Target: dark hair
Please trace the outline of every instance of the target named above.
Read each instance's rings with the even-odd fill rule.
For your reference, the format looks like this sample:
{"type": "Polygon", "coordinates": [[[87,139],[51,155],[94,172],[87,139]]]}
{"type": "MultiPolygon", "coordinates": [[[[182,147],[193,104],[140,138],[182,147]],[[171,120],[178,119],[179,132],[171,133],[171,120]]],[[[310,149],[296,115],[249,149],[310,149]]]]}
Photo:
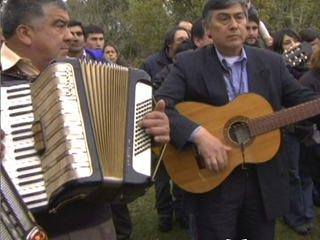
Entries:
{"type": "Polygon", "coordinates": [[[203,10],[202,16],[208,26],[212,25],[211,24],[212,12],[214,10],[219,10],[226,9],[236,4],[240,4],[242,6],[245,16],[248,17],[248,12],[247,5],[246,1],[242,0],[208,0],[205,4],[203,10]]]}
{"type": "Polygon", "coordinates": [[[301,41],[301,39],[299,35],[293,30],[289,28],[285,28],[277,32],[274,38],[273,45],[272,47],[273,51],[281,54],[284,52],[282,47],[284,35],[286,35],[299,41],[300,43],[301,41]]]}
{"type": "Polygon", "coordinates": [[[30,1],[26,0],[10,0],[3,4],[2,23],[2,27],[3,35],[5,39],[9,39],[15,35],[16,30],[20,24],[28,24],[34,27],[40,27],[43,22],[48,14],[47,9],[48,6],[52,6],[58,8],[60,8],[66,11],[70,11],[68,5],[62,0],[34,0],[30,1]]]}
{"type": "Polygon", "coordinates": [[[249,21],[255,22],[258,26],[260,25],[260,21],[259,17],[255,12],[251,11],[249,11],[248,16],[248,21],[251,22],[249,21]]]}
{"type": "Polygon", "coordinates": [[[96,25],[91,24],[85,27],[84,28],[84,32],[85,40],[87,40],[87,39],[89,35],[89,34],[102,33],[104,37],[104,31],[101,27],[96,25]]]}
{"type": "Polygon", "coordinates": [[[204,38],[205,34],[205,31],[204,31],[202,23],[203,23],[203,18],[201,17],[197,19],[193,25],[191,32],[191,36],[193,47],[195,50],[197,47],[195,43],[194,44],[194,39],[197,38],[201,39],[204,38]]]}
{"type": "Polygon", "coordinates": [[[194,49],[193,46],[192,40],[189,38],[184,40],[177,46],[176,52],[175,50],[175,54],[177,54],[188,50],[192,50],[194,49]]]}
{"type": "Polygon", "coordinates": [[[319,33],[315,30],[311,28],[304,28],[306,29],[302,29],[299,33],[300,36],[302,41],[307,42],[308,42],[308,43],[313,41],[318,38],[319,38],[319,33]]]}
{"type": "Polygon", "coordinates": [[[182,27],[176,26],[172,28],[166,33],[165,37],[164,46],[165,48],[169,48],[167,47],[174,42],[174,38],[177,31],[182,30],[184,31],[189,35],[186,29],[182,27]]]}
{"type": "Polygon", "coordinates": [[[84,32],[84,27],[81,22],[74,20],[70,20],[68,24],[68,28],[69,27],[79,26],[82,30],[83,34],[84,32]]]}

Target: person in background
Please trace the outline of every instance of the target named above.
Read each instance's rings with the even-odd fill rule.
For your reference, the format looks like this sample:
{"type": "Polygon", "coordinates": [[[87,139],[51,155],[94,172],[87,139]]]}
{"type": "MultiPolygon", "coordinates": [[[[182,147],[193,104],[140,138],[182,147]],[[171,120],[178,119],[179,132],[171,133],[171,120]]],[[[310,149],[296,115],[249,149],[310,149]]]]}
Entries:
{"type": "MultiPolygon", "coordinates": [[[[268,48],[272,47],[273,43],[273,39],[270,34],[264,23],[260,20],[259,25],[259,33],[264,41],[267,48],[268,48]]],[[[254,4],[253,5],[251,0],[246,0],[247,2],[247,6],[249,14],[256,14],[259,18],[259,15],[257,7],[254,4]]]]}
{"type": "MultiPolygon", "coordinates": [[[[320,131],[320,124],[316,125],[306,124],[302,126],[297,126],[298,133],[302,139],[302,152],[305,154],[304,159],[306,161],[305,165],[309,174],[313,180],[316,192],[314,201],[316,206],[320,206],[320,196],[316,194],[320,194],[320,131]]],[[[302,76],[299,80],[301,84],[314,91],[320,93],[320,51],[316,50],[313,54],[310,60],[307,65],[308,69],[309,69],[307,73],[302,76]]]]}
{"type": "MultiPolygon", "coordinates": [[[[88,61],[92,60],[92,61],[96,60],[95,56],[90,51],[85,48],[84,28],[81,22],[74,20],[70,20],[68,24],[68,27],[73,37],[68,43],[69,47],[67,56],[68,55],[70,57],[74,57],[79,59],[82,61],[88,61]]],[[[108,63],[108,59],[104,61],[108,63]]]]}
{"type": "Polygon", "coordinates": [[[181,27],[187,30],[187,31],[190,37],[191,33],[191,30],[193,26],[193,23],[191,21],[185,20],[181,20],[178,24],[177,26],[181,27]]]}
{"type": "MultiPolygon", "coordinates": [[[[204,26],[206,33],[212,37],[214,45],[208,45],[193,51],[186,51],[178,54],[171,72],[155,94],[155,99],[164,99],[166,103],[166,112],[169,118],[171,129],[171,145],[179,151],[189,149],[192,156],[193,144],[197,147],[208,173],[221,173],[230,167],[230,160],[231,143],[227,145],[214,134],[210,126],[219,123],[211,122],[209,128],[189,119],[177,111],[176,104],[186,101],[194,101],[219,107],[225,105],[236,98],[241,94],[251,92],[263,96],[270,104],[275,111],[281,110],[283,106],[288,107],[319,98],[319,94],[305,88],[289,73],[280,55],[268,50],[243,45],[247,32],[246,28],[248,15],[245,0],[208,0],[205,4],[203,10],[204,26]]],[[[184,198],[185,208],[195,213],[196,232],[199,240],[219,240],[234,239],[271,240],[275,239],[275,233],[276,219],[286,212],[289,202],[288,181],[288,169],[284,149],[281,147],[270,160],[263,163],[255,164],[248,163],[240,164],[215,188],[203,193],[185,193],[184,198]]],[[[224,116],[224,112],[229,110],[220,109],[211,113],[215,116],[224,116]]],[[[244,110],[247,104],[243,102],[228,111],[235,109],[244,110]]],[[[315,123],[320,122],[320,114],[309,120],[315,123]]],[[[210,119],[210,113],[207,111],[202,113],[206,119],[210,119]]],[[[262,143],[259,153],[265,150],[262,143]]],[[[244,158],[246,154],[246,146],[243,150],[244,158]]],[[[239,145],[238,153],[240,158],[241,150],[239,145]]],[[[225,124],[221,124],[221,130],[225,128],[225,124]]],[[[205,178],[205,174],[198,172],[201,176],[205,178]]],[[[237,161],[245,162],[243,158],[237,161]]],[[[181,163],[181,169],[186,167],[181,163]]]]}
{"type": "Polygon", "coordinates": [[[153,54],[147,57],[145,61],[142,63],[140,68],[148,73],[151,78],[151,79],[160,71],[166,66],[174,62],[173,61],[173,60],[177,47],[181,42],[189,37],[187,30],[185,28],[177,26],[172,28],[166,33],[164,41],[164,44],[162,48],[159,52],[153,54]]]}
{"type": "Polygon", "coordinates": [[[116,46],[112,44],[106,44],[103,49],[104,49],[104,56],[115,64],[119,64],[119,52],[116,46]]]}
{"type": "MultiPolygon", "coordinates": [[[[314,228],[315,215],[315,211],[312,198],[312,194],[313,184],[311,179],[304,170],[305,159],[301,153],[301,147],[300,140],[297,134],[295,125],[293,124],[283,128],[284,144],[289,164],[290,202],[290,207],[288,212],[284,214],[284,218],[287,225],[292,229],[299,234],[304,235],[314,228]]],[[[278,53],[281,54],[297,46],[301,43],[301,38],[296,32],[289,28],[285,28],[276,33],[274,40],[273,50],[278,53]]],[[[287,68],[295,79],[297,80],[306,73],[307,69],[305,63],[303,62],[295,66],[288,65],[287,68]]]]}
{"type": "MultiPolygon", "coordinates": [[[[320,44],[319,33],[315,30],[311,28],[305,28],[299,31],[299,36],[301,37],[301,41],[304,42],[310,43],[312,46],[312,51],[314,55],[320,48],[320,44]]],[[[320,181],[316,178],[313,170],[318,168],[311,169],[309,166],[307,166],[307,171],[311,171],[311,176],[314,184],[313,195],[313,200],[316,206],[320,207],[320,196],[319,192],[320,186],[320,181]]],[[[307,149],[305,149],[305,144],[303,144],[302,147],[302,152],[306,152],[307,156],[305,158],[307,162],[310,158],[312,161],[313,157],[311,152],[311,156],[308,156],[309,152],[307,147],[307,149]]],[[[314,60],[314,64],[310,65],[311,68],[315,70],[317,69],[317,63],[317,58],[315,55],[313,62],[314,60]]],[[[313,163],[312,162],[309,164],[305,164],[307,165],[313,165],[313,163]]],[[[303,79],[305,78],[304,76],[303,79]]],[[[316,90],[318,89],[313,89],[316,90]]]]}
{"type": "Polygon", "coordinates": [[[212,38],[209,37],[205,32],[203,28],[203,18],[201,17],[195,21],[191,30],[191,37],[194,48],[194,49],[205,46],[209,44],[212,44],[212,38]]]}
{"type": "MultiPolygon", "coordinates": [[[[152,85],[153,83],[154,90],[157,90],[162,84],[171,71],[172,68],[174,63],[170,64],[165,67],[158,73],[156,75],[152,80],[152,85]]],[[[176,50],[175,56],[180,53],[186,51],[195,49],[194,48],[193,43],[190,37],[187,39],[186,39],[179,44],[176,50]]]]}
{"type": "MultiPolygon", "coordinates": [[[[187,213],[189,216],[189,223],[188,225],[191,238],[191,240],[197,240],[196,230],[194,215],[191,213],[182,208],[182,191],[184,191],[180,188],[173,182],[172,191],[175,198],[174,203],[174,208],[176,215],[176,219],[180,214],[180,219],[182,215],[184,220],[184,221],[179,223],[182,227],[183,228],[187,228],[186,217],[187,213]]],[[[156,75],[154,79],[152,79],[153,86],[156,91],[162,84],[170,73],[173,67],[173,63],[167,66],[162,70],[158,73],[156,75]]],[[[175,57],[180,53],[184,52],[185,51],[190,51],[194,50],[194,45],[193,41],[189,38],[180,43],[177,48],[176,52],[175,57]]]]}
{"type": "MultiPolygon", "coordinates": [[[[188,228],[188,217],[183,215],[181,209],[181,202],[182,200],[181,191],[173,182],[173,188],[171,192],[170,177],[167,172],[162,161],[157,172],[155,179],[156,207],[158,213],[159,219],[158,230],[164,232],[170,231],[172,228],[172,218],[175,211],[176,218],[182,228],[188,228]]],[[[163,48],[157,53],[151,55],[141,64],[141,69],[147,72],[152,79],[164,68],[170,64],[174,63],[175,52],[180,43],[189,38],[188,34],[187,29],[177,26],[170,29],[166,34],[163,48]]]]}
{"type": "Polygon", "coordinates": [[[85,47],[91,49],[103,49],[103,47],[105,43],[105,36],[104,31],[101,27],[96,25],[91,24],[87,26],[86,26],[84,30],[85,36],[85,47]]]}
{"type": "MultiPolygon", "coordinates": [[[[285,28],[278,31],[275,35],[272,50],[277,53],[282,54],[286,51],[287,51],[301,44],[301,37],[293,30],[289,28],[285,28]]],[[[298,80],[307,70],[306,65],[305,67],[305,62],[300,62],[302,63],[294,66],[288,65],[287,66],[287,67],[291,74],[298,80]]]]}
{"type": "Polygon", "coordinates": [[[320,48],[320,44],[319,33],[315,30],[311,28],[306,28],[299,31],[299,36],[301,37],[301,41],[304,42],[311,43],[312,47],[312,51],[315,52],[319,50],[320,48]]]}
{"type": "Polygon", "coordinates": [[[247,27],[246,27],[248,34],[246,39],[245,40],[245,44],[251,46],[256,47],[265,48],[263,41],[260,41],[259,36],[259,28],[260,20],[258,16],[259,15],[253,14],[249,12],[247,27]]]}

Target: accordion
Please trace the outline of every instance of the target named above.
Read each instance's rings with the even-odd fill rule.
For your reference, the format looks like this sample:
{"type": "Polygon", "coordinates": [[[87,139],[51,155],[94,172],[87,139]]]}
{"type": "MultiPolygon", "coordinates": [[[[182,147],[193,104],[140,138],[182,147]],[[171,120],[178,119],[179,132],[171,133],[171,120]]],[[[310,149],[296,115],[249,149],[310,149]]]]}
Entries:
{"type": "Polygon", "coordinates": [[[74,58],[55,59],[40,75],[36,80],[30,83],[1,88],[1,127],[8,134],[4,140],[6,147],[6,155],[2,162],[19,193],[29,209],[35,212],[48,208],[53,212],[67,204],[80,199],[103,202],[130,202],[141,196],[152,183],[152,172],[155,164],[151,159],[151,139],[138,124],[145,114],[152,110],[152,86],[148,74],[141,70],[92,62],[86,63],[74,58]]]}
{"type": "Polygon", "coordinates": [[[3,167],[1,167],[1,196],[0,194],[1,202],[1,239],[6,240],[46,240],[48,239],[45,233],[42,228],[37,225],[33,216],[24,203],[20,197],[20,196],[10,179],[7,173],[3,167]]]}

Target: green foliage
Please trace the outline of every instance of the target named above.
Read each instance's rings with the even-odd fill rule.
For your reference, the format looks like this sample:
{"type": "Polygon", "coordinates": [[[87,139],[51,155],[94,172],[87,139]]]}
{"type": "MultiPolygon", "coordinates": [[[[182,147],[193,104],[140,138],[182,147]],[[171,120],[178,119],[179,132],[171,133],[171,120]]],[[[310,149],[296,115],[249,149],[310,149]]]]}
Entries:
{"type": "Polygon", "coordinates": [[[260,13],[261,20],[265,22],[270,29],[272,33],[275,33],[281,29],[287,27],[291,28],[294,30],[298,31],[304,28],[308,28],[310,27],[319,30],[320,28],[320,23],[318,19],[318,14],[320,10],[320,5],[318,0],[271,0],[267,1],[263,0],[256,0],[252,2],[257,5],[259,9],[260,13]]]}

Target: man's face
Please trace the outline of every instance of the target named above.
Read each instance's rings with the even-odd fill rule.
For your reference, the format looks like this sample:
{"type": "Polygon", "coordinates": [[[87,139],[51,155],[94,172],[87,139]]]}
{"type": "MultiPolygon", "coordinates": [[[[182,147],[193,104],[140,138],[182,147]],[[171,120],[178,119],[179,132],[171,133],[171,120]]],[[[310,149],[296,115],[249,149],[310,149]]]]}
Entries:
{"type": "Polygon", "coordinates": [[[104,37],[103,33],[90,33],[87,38],[86,41],[85,45],[87,48],[94,49],[103,49],[104,43],[104,37]]]}
{"type": "Polygon", "coordinates": [[[246,44],[251,45],[255,45],[257,41],[259,33],[259,28],[257,23],[253,21],[249,21],[247,24],[247,27],[246,27],[248,35],[245,41],[246,44]]]}
{"type": "Polygon", "coordinates": [[[168,46],[169,48],[169,53],[171,57],[174,57],[176,50],[179,44],[186,39],[190,38],[189,37],[188,33],[184,30],[177,30],[174,36],[174,42],[168,46]]]}
{"type": "Polygon", "coordinates": [[[72,26],[68,28],[73,36],[73,37],[69,43],[69,52],[73,53],[77,53],[82,52],[85,45],[85,41],[83,32],[81,27],[79,26],[72,26]]]}
{"type": "Polygon", "coordinates": [[[207,35],[211,36],[214,44],[221,53],[225,56],[236,56],[240,55],[243,44],[247,34],[246,25],[247,27],[247,20],[243,10],[242,6],[238,3],[226,9],[214,10],[212,16],[210,24],[211,25],[205,24],[205,30],[207,35]]]}
{"type": "Polygon", "coordinates": [[[69,30],[67,25],[69,21],[69,17],[68,12],[60,8],[49,6],[45,9],[48,16],[40,27],[30,27],[30,43],[29,48],[33,50],[30,52],[30,56],[28,56],[36,67],[41,68],[47,64],[53,59],[57,57],[57,56],[66,55],[68,51],[68,42],[73,38],[69,30]]]}

